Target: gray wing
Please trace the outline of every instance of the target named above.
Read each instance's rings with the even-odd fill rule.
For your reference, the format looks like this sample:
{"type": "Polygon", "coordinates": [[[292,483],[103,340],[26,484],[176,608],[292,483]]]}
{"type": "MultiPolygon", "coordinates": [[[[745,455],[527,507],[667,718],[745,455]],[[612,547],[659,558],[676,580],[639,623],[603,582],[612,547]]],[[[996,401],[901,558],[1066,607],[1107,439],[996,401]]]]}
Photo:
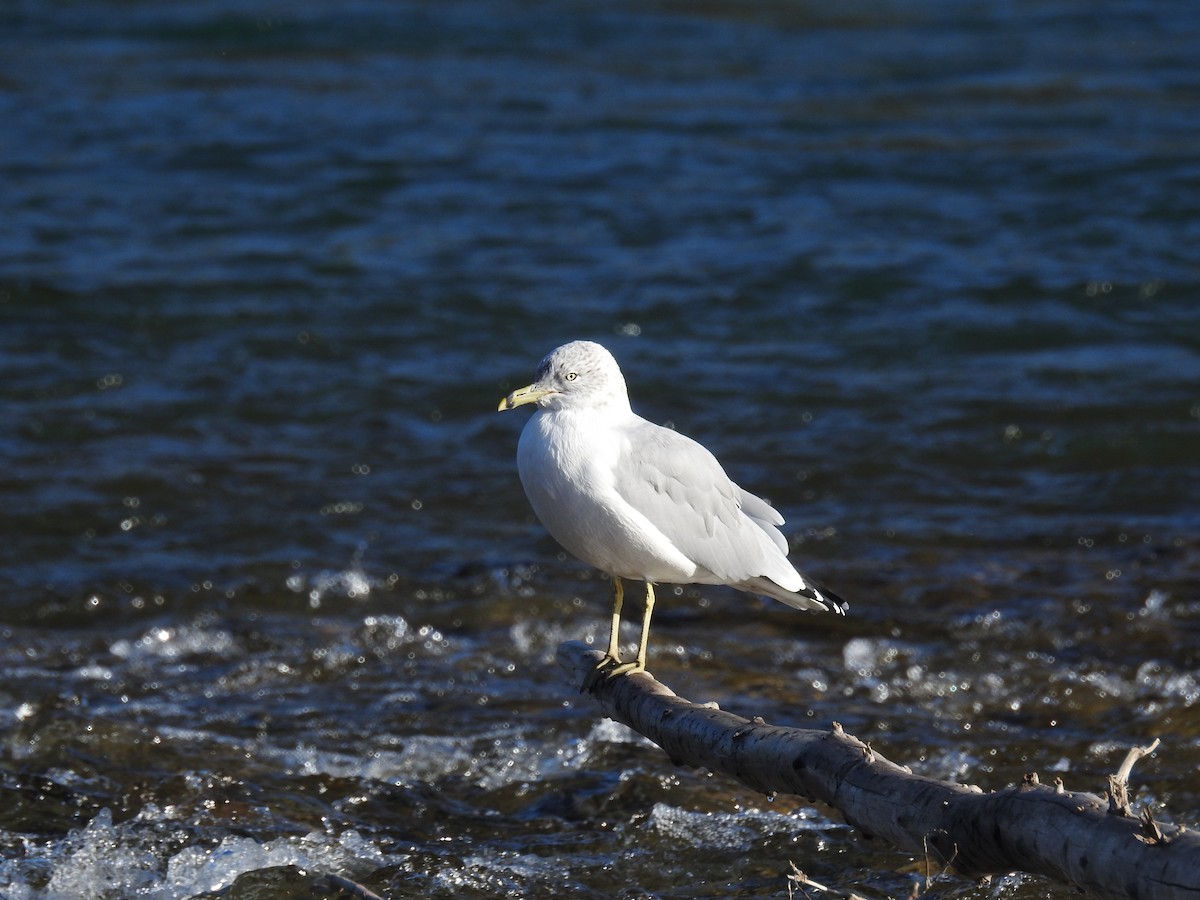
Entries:
{"type": "Polygon", "coordinates": [[[765,501],[753,494],[740,488],[736,488],[740,497],[742,512],[769,536],[782,553],[786,556],[789,550],[788,542],[777,526],[783,525],[785,520],[778,512],[765,501]]]}
{"type": "Polygon", "coordinates": [[[626,430],[616,471],[615,488],[619,495],[661,531],[681,553],[725,583],[733,585],[758,576],[786,579],[797,577],[786,557],[787,543],[776,527],[784,520],[767,502],[742,490],[730,480],[714,456],[706,448],[688,437],[639,418],[626,430]]]}

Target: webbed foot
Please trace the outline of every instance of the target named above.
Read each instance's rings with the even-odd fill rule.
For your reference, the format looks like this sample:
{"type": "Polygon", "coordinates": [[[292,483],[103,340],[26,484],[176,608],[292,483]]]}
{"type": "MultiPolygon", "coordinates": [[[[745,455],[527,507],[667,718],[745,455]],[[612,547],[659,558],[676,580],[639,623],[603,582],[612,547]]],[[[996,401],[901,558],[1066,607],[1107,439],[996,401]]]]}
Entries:
{"type": "Polygon", "coordinates": [[[639,661],[631,662],[621,662],[619,659],[606,655],[586,677],[580,690],[581,693],[592,693],[603,682],[613,678],[633,673],[645,671],[645,665],[639,661]]]}
{"type": "Polygon", "coordinates": [[[619,663],[605,670],[604,677],[608,679],[626,675],[633,674],[645,671],[645,665],[639,661],[631,662],[619,663]]]}

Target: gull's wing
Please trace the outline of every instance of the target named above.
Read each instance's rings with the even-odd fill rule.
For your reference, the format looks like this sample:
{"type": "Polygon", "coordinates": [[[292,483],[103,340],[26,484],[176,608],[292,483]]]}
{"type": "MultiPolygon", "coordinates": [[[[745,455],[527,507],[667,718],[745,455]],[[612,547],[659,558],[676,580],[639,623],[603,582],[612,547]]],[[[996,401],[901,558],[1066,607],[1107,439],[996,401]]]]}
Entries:
{"type": "Polygon", "coordinates": [[[763,500],[741,489],[730,480],[714,456],[698,442],[636,416],[621,431],[621,447],[615,474],[615,488],[619,496],[656,527],[678,550],[721,583],[736,585],[764,576],[790,592],[803,589],[806,583],[786,559],[787,542],[776,527],[784,522],[781,516],[763,500]]]}

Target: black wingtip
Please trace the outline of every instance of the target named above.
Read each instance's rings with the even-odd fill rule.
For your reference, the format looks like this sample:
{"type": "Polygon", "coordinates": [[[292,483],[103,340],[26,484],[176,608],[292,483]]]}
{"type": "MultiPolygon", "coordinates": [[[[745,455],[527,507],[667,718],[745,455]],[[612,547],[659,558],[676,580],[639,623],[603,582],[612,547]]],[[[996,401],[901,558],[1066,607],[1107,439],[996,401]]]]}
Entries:
{"type": "Polygon", "coordinates": [[[843,616],[847,614],[849,609],[849,603],[839,596],[825,589],[817,589],[820,599],[829,604],[831,611],[843,616]]]}

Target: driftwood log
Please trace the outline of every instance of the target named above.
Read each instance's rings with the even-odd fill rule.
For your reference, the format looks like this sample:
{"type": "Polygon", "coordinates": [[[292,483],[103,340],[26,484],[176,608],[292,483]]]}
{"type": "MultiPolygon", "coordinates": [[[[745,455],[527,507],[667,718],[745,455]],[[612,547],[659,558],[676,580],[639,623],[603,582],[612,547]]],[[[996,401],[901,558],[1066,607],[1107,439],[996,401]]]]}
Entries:
{"type": "MultiPolygon", "coordinates": [[[[1013,872],[1032,873],[1077,887],[1098,898],[1200,900],[1200,832],[1131,815],[1125,788],[1134,760],[1152,748],[1134,751],[1110,782],[1111,799],[1041,784],[1033,774],[1023,784],[995,791],[924,777],[890,761],[836,724],[828,731],[775,726],[722,711],[713,704],[695,704],[680,697],[646,673],[600,680],[591,693],[605,716],[629,726],[661,747],[675,764],[700,767],[729,776],[764,794],[792,794],[836,808],[852,826],[923,858],[927,856],[972,879],[1013,872]]],[[[600,652],[573,640],[558,647],[558,663],[581,685],[601,658],[600,652]]]]}

